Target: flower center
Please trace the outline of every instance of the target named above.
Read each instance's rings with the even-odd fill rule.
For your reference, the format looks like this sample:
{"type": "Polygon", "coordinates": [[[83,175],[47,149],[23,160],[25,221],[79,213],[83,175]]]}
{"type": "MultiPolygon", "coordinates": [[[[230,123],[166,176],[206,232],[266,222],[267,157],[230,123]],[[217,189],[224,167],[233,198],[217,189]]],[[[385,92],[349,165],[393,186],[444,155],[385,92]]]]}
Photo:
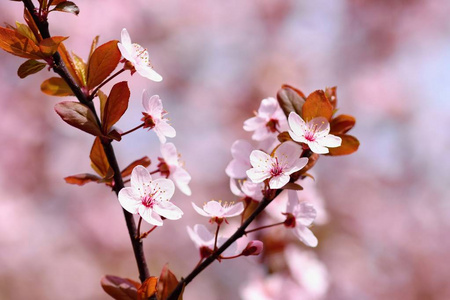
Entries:
{"type": "Polygon", "coordinates": [[[274,162],[270,171],[271,176],[277,176],[281,174],[282,172],[283,174],[283,168],[279,165],[278,160],[279,159],[275,158],[275,162],[274,162]]]}
{"type": "Polygon", "coordinates": [[[279,121],[276,119],[271,119],[265,124],[267,125],[265,125],[268,131],[268,132],[272,132],[273,133],[278,131],[277,127],[279,127],[279,121]]]}
{"type": "Polygon", "coordinates": [[[134,48],[134,53],[137,63],[151,66],[150,63],[148,56],[148,52],[147,49],[144,48],[138,44],[133,44],[134,48]]]}
{"type": "Polygon", "coordinates": [[[163,158],[158,157],[158,159],[160,162],[157,167],[158,167],[159,171],[161,175],[166,177],[167,179],[170,175],[170,169],[169,167],[163,158]]]}
{"type": "Polygon", "coordinates": [[[308,128],[306,131],[304,136],[306,140],[313,142],[316,140],[316,134],[318,130],[318,128],[317,124],[312,125],[314,126],[308,128]]]}
{"type": "Polygon", "coordinates": [[[145,123],[143,127],[145,128],[149,128],[149,130],[155,127],[155,122],[152,116],[147,113],[143,112],[141,113],[145,116],[140,120],[143,121],[145,123]]]}
{"type": "Polygon", "coordinates": [[[153,208],[154,203],[155,205],[155,200],[153,198],[153,194],[149,195],[147,195],[142,198],[142,203],[145,207],[149,208],[153,208]]]}

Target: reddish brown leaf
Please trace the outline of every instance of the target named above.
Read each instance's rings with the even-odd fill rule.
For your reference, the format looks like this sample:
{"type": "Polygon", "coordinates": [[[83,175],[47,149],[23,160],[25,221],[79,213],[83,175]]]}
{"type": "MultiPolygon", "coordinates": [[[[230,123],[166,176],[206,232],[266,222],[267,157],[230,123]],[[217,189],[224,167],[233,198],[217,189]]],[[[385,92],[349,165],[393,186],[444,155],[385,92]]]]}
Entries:
{"type": "Polygon", "coordinates": [[[329,155],[334,156],[343,155],[347,155],[352,153],[358,150],[360,144],[358,140],[354,137],[350,135],[342,134],[336,134],[342,139],[342,143],[340,147],[334,148],[329,148],[329,155]]]}
{"type": "Polygon", "coordinates": [[[83,59],[76,55],[77,54],[72,53],[73,55],[73,61],[75,68],[75,72],[76,72],[78,77],[81,81],[83,86],[86,86],[87,84],[87,73],[86,75],[87,70],[87,66],[83,59]]]}
{"type": "Polygon", "coordinates": [[[24,19],[26,22],[28,26],[33,33],[33,34],[36,38],[36,44],[38,44],[38,43],[42,38],[40,34],[39,30],[30,13],[27,9],[24,9],[24,19]]]}
{"type": "Polygon", "coordinates": [[[99,36],[96,36],[93,40],[88,58],[88,62],[89,61],[93,53],[97,47],[98,42],[99,40],[99,36]]]}
{"type": "Polygon", "coordinates": [[[82,79],[77,72],[77,68],[71,56],[68,52],[63,43],[62,42],[59,46],[58,51],[69,72],[71,75],[76,81],[78,85],[83,86],[83,81],[82,79]]]}
{"type": "Polygon", "coordinates": [[[158,278],[153,276],[148,278],[147,278],[138,289],[137,294],[138,292],[137,300],[146,300],[148,299],[156,293],[158,278]]]}
{"type": "Polygon", "coordinates": [[[17,72],[17,73],[20,78],[24,78],[28,76],[29,75],[34,74],[38,72],[43,69],[46,65],[46,63],[39,62],[35,60],[30,60],[32,59],[25,61],[19,68],[17,72]]]}
{"type": "Polygon", "coordinates": [[[78,6],[74,3],[70,1],[64,1],[56,5],[56,7],[52,10],[58,11],[75,14],[76,15],[78,15],[80,11],[79,10],[78,6]]]}
{"type": "Polygon", "coordinates": [[[303,190],[303,187],[296,183],[291,182],[287,183],[285,186],[281,187],[284,189],[295,190],[303,190]]]}
{"type": "Polygon", "coordinates": [[[14,55],[25,58],[32,59],[42,59],[42,55],[40,50],[38,46],[30,39],[11,29],[0,27],[0,48],[14,55]]]}
{"type": "Polygon", "coordinates": [[[72,96],[74,95],[72,91],[65,81],[61,78],[57,77],[53,77],[44,81],[41,85],[41,91],[46,94],[53,96],[72,96]]]}
{"type": "Polygon", "coordinates": [[[138,296],[137,289],[139,288],[140,284],[132,280],[115,276],[109,275],[105,275],[101,280],[101,285],[105,292],[113,298],[117,300],[136,300],[138,296]]]}
{"type": "Polygon", "coordinates": [[[333,134],[343,134],[347,132],[352,128],[354,127],[356,121],[354,117],[349,115],[340,115],[331,120],[330,126],[331,128],[330,133],[333,134]]]}
{"type": "Polygon", "coordinates": [[[55,36],[53,37],[44,39],[39,43],[39,47],[44,57],[49,57],[53,55],[58,49],[60,44],[69,37],[55,36]]]}
{"type": "Polygon", "coordinates": [[[305,101],[305,98],[302,92],[288,85],[283,85],[281,89],[277,92],[277,98],[280,106],[287,117],[289,116],[290,112],[295,112],[300,115],[302,114],[302,107],[305,101]]]}
{"type": "Polygon", "coordinates": [[[128,107],[128,103],[130,95],[130,93],[127,82],[123,81],[116,84],[113,87],[106,102],[102,121],[103,131],[106,135],[111,128],[121,117],[125,112],[128,107]]]}
{"type": "Polygon", "coordinates": [[[67,0],[53,0],[52,5],[50,6],[55,6],[61,3],[67,2],[67,0]]]}
{"type": "Polygon", "coordinates": [[[20,23],[16,21],[16,31],[20,34],[30,39],[35,43],[38,44],[38,42],[32,30],[27,25],[23,24],[20,23]]]}
{"type": "Polygon", "coordinates": [[[100,119],[103,120],[104,109],[108,98],[106,94],[104,94],[100,89],[97,93],[98,96],[100,101],[100,119]]]}
{"type": "Polygon", "coordinates": [[[151,160],[146,156],[143,157],[143,158],[136,160],[126,167],[121,173],[122,177],[126,177],[130,175],[135,166],[141,165],[146,168],[147,167],[151,164],[151,160]]]}
{"type": "Polygon", "coordinates": [[[95,136],[100,136],[101,134],[100,128],[98,126],[94,115],[92,111],[86,106],[80,103],[76,102],[69,101],[65,101],[59,103],[55,105],[55,110],[60,117],[68,124],[95,136]]]}
{"type": "Polygon", "coordinates": [[[158,300],[164,300],[168,297],[178,284],[178,280],[177,280],[175,275],[170,271],[167,264],[162,268],[161,275],[160,275],[157,287],[157,296],[158,300]]]}
{"type": "Polygon", "coordinates": [[[102,45],[95,50],[89,60],[88,65],[87,87],[90,90],[94,88],[103,82],[111,73],[115,69],[119,62],[121,57],[121,54],[117,46],[118,40],[113,40],[102,45]]]}
{"type": "Polygon", "coordinates": [[[336,87],[327,88],[325,89],[325,93],[331,104],[333,108],[333,110],[335,110],[337,106],[337,97],[336,90],[337,92],[337,87],[335,86],[336,87]]]}
{"type": "Polygon", "coordinates": [[[113,130],[110,130],[106,136],[107,137],[114,140],[119,141],[121,141],[122,137],[121,133],[120,133],[115,129],[111,129],[113,130]]]}
{"type": "Polygon", "coordinates": [[[277,137],[280,142],[282,143],[288,141],[292,141],[292,139],[287,131],[283,132],[281,132],[277,137]]]}
{"type": "Polygon", "coordinates": [[[66,177],[63,179],[67,182],[66,183],[79,185],[81,186],[87,183],[92,182],[98,182],[102,179],[99,176],[91,174],[85,173],[81,174],[79,174],[66,177]]]}
{"type": "Polygon", "coordinates": [[[302,118],[307,122],[314,118],[319,117],[323,117],[330,121],[333,114],[333,108],[327,97],[325,95],[324,91],[318,90],[308,96],[302,109],[302,118]]]}
{"type": "Polygon", "coordinates": [[[111,169],[106,155],[103,146],[99,137],[96,137],[90,152],[91,166],[96,172],[98,174],[103,178],[107,176],[109,168],[110,169],[111,169]]]}

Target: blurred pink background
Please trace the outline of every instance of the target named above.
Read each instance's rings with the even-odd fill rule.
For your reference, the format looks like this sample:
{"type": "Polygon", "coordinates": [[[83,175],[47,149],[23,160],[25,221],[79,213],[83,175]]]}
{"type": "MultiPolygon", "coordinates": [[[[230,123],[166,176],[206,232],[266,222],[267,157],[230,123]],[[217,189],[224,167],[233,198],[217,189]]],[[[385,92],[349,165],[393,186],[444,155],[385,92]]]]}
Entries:
{"type": "MultiPolygon", "coordinates": [[[[124,131],[140,124],[142,88],[161,97],[178,136],[170,141],[177,146],[192,177],[192,196],[188,197],[177,191],[173,201],[186,212],[182,220],[167,222],[144,242],[151,274],[158,275],[165,262],[177,276],[185,276],[197,263],[198,253],[186,233],[186,225],[207,222],[193,211],[190,201],[200,204],[211,199],[234,200],[224,169],[231,159],[230,146],[237,138],[249,138],[251,134],[242,130],[242,124],[258,107],[261,99],[275,95],[282,83],[294,85],[307,93],[337,84],[340,113],[355,115],[358,124],[350,133],[360,138],[361,146],[357,154],[341,157],[322,157],[315,169],[316,184],[325,204],[329,221],[312,229],[319,238],[319,245],[315,252],[328,268],[330,283],[326,299],[449,299],[450,221],[450,160],[447,154],[450,144],[450,38],[450,1],[438,0],[236,1],[184,1],[178,0],[98,1],[76,0],[81,11],[79,17],[53,12],[49,18],[52,35],[70,36],[65,46],[86,59],[92,38],[99,34],[101,43],[120,38],[120,30],[125,27],[133,40],[148,49],[155,69],[165,78],[161,83],[151,82],[136,75],[122,74],[118,80],[130,80],[131,95],[130,108],[118,125],[124,131]]],[[[40,92],[40,82],[53,75],[45,70],[21,81],[15,73],[23,60],[0,51],[0,145],[0,299],[109,299],[100,286],[100,278],[105,274],[139,279],[120,205],[112,192],[103,186],[92,183],[82,187],[65,184],[64,176],[91,171],[88,156],[93,138],[63,123],[53,110],[54,104],[65,99],[47,96],[40,92]]],[[[255,274],[259,260],[242,258],[215,264],[195,279],[186,289],[185,299],[239,299],[240,291],[255,274]]],[[[154,133],[142,130],[124,138],[115,148],[121,167],[147,154],[155,163],[159,153],[159,141],[154,133]]],[[[3,0],[0,4],[0,20],[13,24],[16,20],[22,22],[22,4],[3,0]]]]}

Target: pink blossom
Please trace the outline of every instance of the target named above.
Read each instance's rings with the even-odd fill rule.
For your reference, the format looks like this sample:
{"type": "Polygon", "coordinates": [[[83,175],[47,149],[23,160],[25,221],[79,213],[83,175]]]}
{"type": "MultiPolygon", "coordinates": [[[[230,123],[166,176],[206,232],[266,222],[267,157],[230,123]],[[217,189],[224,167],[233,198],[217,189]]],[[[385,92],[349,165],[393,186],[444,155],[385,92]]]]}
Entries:
{"type": "Polygon", "coordinates": [[[292,139],[298,142],[307,144],[311,151],[318,154],[325,154],[330,152],[327,147],[331,148],[338,147],[343,143],[341,138],[331,134],[329,134],[330,130],[330,123],[323,117],[314,118],[307,123],[295,112],[290,112],[288,120],[290,128],[289,133],[292,139]]]}
{"type": "Polygon", "coordinates": [[[264,196],[262,192],[264,188],[264,184],[262,182],[260,183],[255,183],[249,180],[236,180],[232,178],[230,178],[230,188],[232,193],[237,196],[242,197],[247,197],[251,198],[256,201],[260,201],[264,198],[262,197],[264,196]]]}
{"type": "Polygon", "coordinates": [[[174,192],[174,185],[171,180],[163,178],[153,180],[147,169],[139,165],[133,169],[131,176],[131,187],[126,187],[120,190],[118,197],[120,203],[124,209],[133,214],[137,213],[147,222],[153,225],[162,226],[163,222],[160,216],[173,220],[180,219],[183,213],[180,209],[169,201],[174,192]]]}
{"type": "Polygon", "coordinates": [[[254,131],[252,138],[257,141],[261,141],[278,134],[279,131],[283,131],[287,124],[286,116],[279,105],[278,101],[274,98],[270,97],[269,98],[263,99],[256,115],[256,116],[246,120],[244,123],[243,129],[247,131],[254,131]]]}
{"type": "Polygon", "coordinates": [[[308,158],[300,158],[302,151],[301,147],[293,142],[289,141],[280,145],[275,151],[273,157],[262,151],[258,150],[253,150],[250,156],[250,161],[253,168],[247,171],[247,175],[254,183],[258,183],[270,178],[269,185],[271,189],[278,189],[283,187],[290,179],[290,174],[298,171],[304,167],[308,162],[308,158]]]}
{"type": "MultiPolygon", "coordinates": [[[[202,258],[204,258],[208,256],[214,251],[215,235],[210,232],[204,225],[200,224],[195,224],[192,230],[188,225],[187,229],[189,236],[199,250],[202,258]]],[[[233,242],[223,253],[222,251],[222,256],[234,256],[238,254],[238,246],[236,242],[233,242]]],[[[219,248],[229,239],[218,235],[217,242],[217,247],[219,248]]]]}
{"type": "Polygon", "coordinates": [[[173,180],[178,188],[185,194],[189,196],[191,195],[191,191],[188,185],[191,179],[190,175],[183,167],[181,161],[180,163],[179,155],[176,148],[173,143],[167,143],[165,144],[161,144],[160,148],[162,156],[162,160],[160,157],[160,163],[158,166],[160,171],[162,175],[173,180]]]}
{"type": "Polygon", "coordinates": [[[224,218],[237,216],[241,214],[244,210],[244,206],[242,202],[239,202],[235,204],[229,204],[225,203],[223,204],[220,202],[212,200],[203,205],[203,208],[198,207],[196,204],[192,203],[194,209],[201,215],[206,217],[217,218],[224,218]]]}
{"type": "Polygon", "coordinates": [[[156,82],[162,81],[162,76],[157,73],[150,64],[148,51],[140,45],[135,43],[131,43],[130,37],[126,29],[123,27],[121,34],[121,43],[118,43],[118,47],[123,57],[132,64],[137,72],[142,76],[156,82]]]}
{"type": "Polygon", "coordinates": [[[157,135],[161,143],[166,143],[166,137],[170,137],[172,138],[176,136],[176,131],[172,126],[168,124],[168,120],[164,117],[167,113],[163,108],[161,100],[157,94],[152,96],[144,89],[142,97],[142,103],[146,112],[143,112],[144,117],[141,120],[145,122],[144,127],[145,128],[153,129],[157,135]]]}
{"type": "Polygon", "coordinates": [[[228,165],[225,171],[229,177],[238,179],[242,179],[247,178],[246,171],[251,168],[250,159],[250,155],[254,148],[250,143],[244,140],[238,140],[233,143],[231,150],[233,159],[228,165]]]}

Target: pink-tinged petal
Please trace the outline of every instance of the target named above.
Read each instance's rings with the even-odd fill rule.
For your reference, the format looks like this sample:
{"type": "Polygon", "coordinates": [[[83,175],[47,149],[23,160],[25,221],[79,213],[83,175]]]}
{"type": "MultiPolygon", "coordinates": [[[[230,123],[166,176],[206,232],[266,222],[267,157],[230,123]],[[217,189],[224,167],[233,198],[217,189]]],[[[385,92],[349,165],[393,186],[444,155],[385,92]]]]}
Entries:
{"type": "Polygon", "coordinates": [[[340,137],[333,135],[330,134],[318,140],[318,143],[326,147],[330,147],[332,148],[341,146],[342,142],[342,140],[340,137]]]}
{"type": "Polygon", "coordinates": [[[265,125],[267,121],[259,117],[255,116],[256,117],[253,117],[244,121],[243,129],[246,131],[253,131],[265,125]]]}
{"type": "Polygon", "coordinates": [[[279,165],[283,167],[283,169],[290,166],[296,162],[300,156],[302,152],[303,151],[301,146],[291,141],[289,141],[282,143],[276,150],[274,156],[278,161],[279,165]]]}
{"type": "Polygon", "coordinates": [[[314,207],[311,203],[305,201],[298,203],[298,210],[295,215],[296,219],[296,222],[299,223],[304,226],[309,226],[312,224],[316,217],[317,213],[314,207]]]}
{"type": "Polygon", "coordinates": [[[293,190],[287,190],[288,198],[286,209],[286,212],[292,214],[298,209],[299,201],[297,191],[293,190]]]}
{"type": "Polygon", "coordinates": [[[226,214],[225,212],[224,216],[229,217],[233,217],[241,214],[244,210],[244,206],[242,202],[240,202],[236,204],[231,206],[226,209],[226,214]]]}
{"type": "Polygon", "coordinates": [[[245,140],[236,140],[233,144],[231,148],[232,157],[237,160],[243,163],[245,163],[246,162],[249,166],[250,164],[250,160],[249,158],[251,153],[254,149],[254,148],[250,143],[245,140]]]}
{"type": "Polygon", "coordinates": [[[183,214],[182,210],[172,203],[168,201],[162,201],[164,202],[160,202],[153,207],[153,210],[159,215],[171,220],[176,220],[181,218],[183,214]]]}
{"type": "Polygon", "coordinates": [[[269,183],[269,187],[272,189],[277,189],[281,188],[290,181],[290,176],[285,174],[280,174],[279,176],[275,176],[270,179],[269,183]]]}
{"type": "Polygon", "coordinates": [[[163,107],[162,102],[159,96],[157,95],[152,95],[146,90],[144,90],[142,96],[142,101],[144,108],[148,114],[152,116],[155,119],[161,119],[161,115],[163,111],[163,107]]]}
{"type": "Polygon", "coordinates": [[[159,74],[152,68],[149,66],[144,66],[137,64],[135,67],[136,71],[142,76],[153,81],[158,82],[162,81],[163,79],[163,77],[159,74]]]}
{"type": "Polygon", "coordinates": [[[159,202],[165,201],[169,201],[172,197],[174,193],[175,188],[174,184],[171,179],[162,178],[158,178],[152,182],[153,191],[154,195],[154,199],[159,202]]]}
{"type": "Polygon", "coordinates": [[[135,59],[132,55],[130,50],[124,45],[120,43],[117,44],[119,50],[124,58],[129,61],[134,65],[135,63],[135,59]]]}
{"type": "Polygon", "coordinates": [[[211,217],[211,215],[207,213],[202,209],[195,204],[193,202],[192,205],[195,211],[201,215],[207,217],[211,217]]]}
{"type": "Polygon", "coordinates": [[[210,201],[204,204],[203,209],[209,216],[222,216],[223,214],[223,208],[220,202],[213,200],[210,201]]]}
{"type": "Polygon", "coordinates": [[[176,132],[174,128],[166,122],[168,121],[163,119],[155,126],[155,128],[157,127],[158,129],[164,136],[172,138],[176,136],[176,132]]]}
{"type": "Polygon", "coordinates": [[[271,177],[270,171],[267,169],[259,169],[253,168],[247,171],[246,172],[246,173],[248,177],[252,182],[257,183],[263,182],[266,178],[267,179],[271,177]]]}
{"type": "Polygon", "coordinates": [[[312,152],[313,152],[317,154],[325,154],[329,153],[329,152],[328,148],[325,147],[320,145],[317,140],[313,142],[308,142],[307,144],[312,152]]]}
{"type": "Polygon", "coordinates": [[[255,150],[251,152],[250,157],[250,162],[253,167],[256,168],[270,169],[272,165],[272,159],[269,155],[262,151],[258,150],[255,150]]]}
{"type": "Polygon", "coordinates": [[[239,197],[244,197],[245,195],[241,190],[238,184],[238,181],[232,178],[230,178],[230,189],[233,194],[239,197]]]}
{"type": "Polygon", "coordinates": [[[129,34],[125,28],[123,28],[121,32],[121,43],[126,47],[131,47],[131,39],[129,34]]]}
{"type": "Polygon", "coordinates": [[[308,161],[308,158],[304,157],[297,159],[297,161],[293,163],[290,167],[284,169],[284,172],[289,175],[296,172],[300,170],[307,165],[308,161]]]}
{"type": "Polygon", "coordinates": [[[263,99],[258,110],[258,116],[263,118],[267,120],[268,121],[276,111],[279,106],[278,102],[275,98],[269,97],[270,98],[263,99]]]}
{"type": "Polygon", "coordinates": [[[291,130],[295,135],[299,136],[303,136],[306,129],[306,124],[302,118],[296,113],[295,112],[291,112],[288,117],[288,123],[291,130]]]}
{"type": "Polygon", "coordinates": [[[204,225],[200,224],[195,224],[192,230],[188,225],[187,229],[189,236],[194,243],[199,248],[203,246],[208,246],[213,244],[214,242],[214,235],[208,231],[208,230],[204,225]]]}
{"type": "Polygon", "coordinates": [[[140,165],[137,165],[133,170],[131,176],[130,183],[131,181],[131,186],[135,191],[135,192],[139,191],[139,194],[142,196],[148,193],[150,188],[150,183],[152,180],[152,178],[147,169],[140,165]]]}
{"type": "Polygon", "coordinates": [[[307,123],[307,128],[311,131],[317,132],[316,133],[316,137],[321,137],[325,136],[329,133],[330,129],[330,125],[326,118],[322,117],[318,117],[311,120],[307,123]]]}
{"type": "Polygon", "coordinates": [[[173,166],[179,166],[178,159],[178,153],[176,148],[174,144],[172,143],[165,143],[167,144],[162,144],[160,145],[160,149],[162,156],[167,164],[173,166]]]}
{"type": "Polygon", "coordinates": [[[232,178],[239,179],[243,179],[247,177],[246,172],[252,166],[244,164],[240,161],[233,159],[227,166],[225,171],[228,176],[232,178]]]}
{"type": "Polygon", "coordinates": [[[161,144],[167,143],[166,142],[167,140],[165,135],[156,127],[152,130],[154,130],[161,144]]]}
{"type": "Polygon", "coordinates": [[[122,207],[129,212],[135,215],[138,211],[138,207],[142,205],[142,203],[140,199],[140,195],[136,194],[136,192],[132,189],[134,188],[127,187],[120,190],[118,195],[118,199],[122,207]]]}
{"type": "Polygon", "coordinates": [[[261,183],[254,183],[250,181],[246,180],[243,184],[241,188],[242,188],[242,192],[249,197],[250,197],[254,200],[259,201],[261,201],[263,197],[262,191],[264,187],[265,186],[261,183]]]}
{"type": "Polygon", "coordinates": [[[294,228],[293,227],[294,234],[306,245],[310,247],[315,247],[318,245],[318,241],[310,229],[304,226],[298,226],[294,228]]]}
{"type": "Polygon", "coordinates": [[[252,139],[256,141],[262,141],[271,137],[272,136],[276,136],[277,134],[278,133],[273,133],[267,130],[268,129],[264,126],[255,130],[252,136],[252,139]]]}
{"type": "Polygon", "coordinates": [[[162,226],[163,224],[163,222],[160,216],[150,208],[148,208],[144,206],[140,206],[139,209],[139,214],[144,220],[150,224],[158,226],[162,226]]]}
{"type": "Polygon", "coordinates": [[[188,196],[192,195],[191,194],[191,191],[188,185],[191,179],[191,177],[189,173],[181,167],[177,167],[173,173],[172,175],[173,179],[174,180],[176,185],[180,190],[182,192],[188,196]]]}

